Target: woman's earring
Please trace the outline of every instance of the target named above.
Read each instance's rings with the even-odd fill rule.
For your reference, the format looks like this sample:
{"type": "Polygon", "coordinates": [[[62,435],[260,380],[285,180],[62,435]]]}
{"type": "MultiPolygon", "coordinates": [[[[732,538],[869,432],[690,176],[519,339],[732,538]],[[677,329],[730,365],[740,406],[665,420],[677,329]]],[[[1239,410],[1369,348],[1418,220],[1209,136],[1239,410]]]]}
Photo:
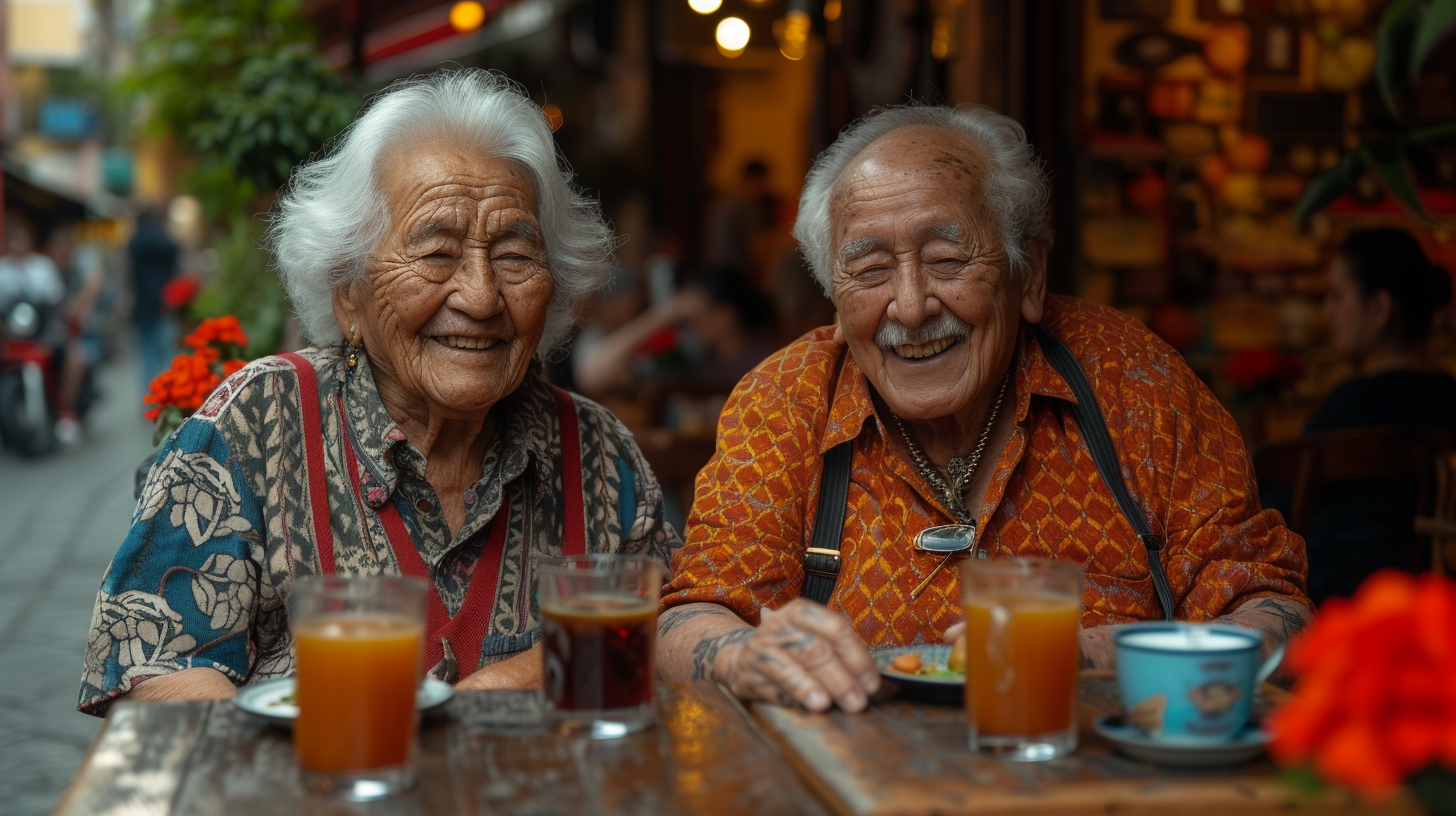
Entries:
{"type": "Polygon", "coordinates": [[[347,367],[351,372],[358,366],[358,359],[357,355],[358,347],[355,341],[356,331],[356,324],[351,324],[349,331],[349,336],[348,340],[350,347],[347,359],[347,367]]]}

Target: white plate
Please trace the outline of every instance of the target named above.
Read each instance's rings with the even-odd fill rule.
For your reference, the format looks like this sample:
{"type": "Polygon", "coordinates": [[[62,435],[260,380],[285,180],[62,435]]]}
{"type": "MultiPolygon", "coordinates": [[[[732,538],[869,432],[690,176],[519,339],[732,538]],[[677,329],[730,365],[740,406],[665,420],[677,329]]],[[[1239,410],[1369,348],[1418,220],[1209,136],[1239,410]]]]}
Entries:
{"type": "Polygon", "coordinates": [[[1151,738],[1140,730],[1124,724],[1119,715],[1108,715],[1098,719],[1094,724],[1096,730],[1116,745],[1119,750],[1133,758],[1167,767],[1186,768],[1216,768],[1249,762],[1263,753],[1270,738],[1257,725],[1249,724],[1228,742],[1199,745],[1180,744],[1151,738]]]}
{"type": "Polygon", "coordinates": [[[875,649],[871,651],[882,677],[896,684],[905,692],[930,699],[953,702],[961,700],[964,693],[965,678],[963,674],[945,672],[951,646],[943,644],[919,644],[910,646],[875,649]],[[910,653],[918,654],[921,658],[923,667],[932,667],[941,670],[929,675],[905,673],[889,668],[896,657],[910,653]]]}
{"type": "MultiPolygon", "coordinates": [[[[241,688],[233,698],[234,704],[245,711],[281,724],[290,724],[298,715],[298,709],[292,698],[295,685],[295,677],[284,677],[241,688]]],[[[417,693],[417,707],[422,711],[441,705],[453,696],[453,686],[429,676],[417,693]]]]}

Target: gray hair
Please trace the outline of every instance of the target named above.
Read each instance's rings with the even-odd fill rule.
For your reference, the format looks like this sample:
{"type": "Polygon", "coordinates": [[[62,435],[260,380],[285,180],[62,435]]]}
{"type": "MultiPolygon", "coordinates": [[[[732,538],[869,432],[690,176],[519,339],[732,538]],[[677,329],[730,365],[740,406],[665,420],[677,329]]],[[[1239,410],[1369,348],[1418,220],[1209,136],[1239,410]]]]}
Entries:
{"type": "Polygon", "coordinates": [[[1051,246],[1052,234],[1046,206],[1050,196],[1048,179],[1026,138],[1024,129],[1013,119],[983,106],[965,107],[897,106],[878,109],[844,129],[838,139],[817,157],[806,178],[793,233],[807,262],[827,295],[831,290],[834,255],[830,242],[831,222],[830,207],[835,185],[845,169],[869,144],[899,128],[920,125],[936,127],[968,136],[987,149],[993,166],[980,191],[986,207],[998,216],[1001,236],[1013,275],[1023,272],[1031,262],[1030,248],[1034,243],[1044,250],[1051,246]]]}
{"type": "Polygon", "coordinates": [[[479,150],[485,156],[512,160],[522,166],[532,178],[554,292],[537,354],[541,356],[567,338],[581,301],[604,283],[616,242],[595,201],[581,194],[573,185],[571,171],[557,152],[545,117],[520,86],[496,71],[448,70],[396,82],[375,96],[358,116],[329,146],[325,155],[297,168],[287,188],[280,194],[265,239],[273,255],[275,266],[310,343],[339,344],[344,338],[331,309],[334,289],[365,276],[369,259],[379,247],[389,227],[389,209],[378,187],[379,159],[390,147],[408,145],[429,137],[443,137],[479,150]]]}

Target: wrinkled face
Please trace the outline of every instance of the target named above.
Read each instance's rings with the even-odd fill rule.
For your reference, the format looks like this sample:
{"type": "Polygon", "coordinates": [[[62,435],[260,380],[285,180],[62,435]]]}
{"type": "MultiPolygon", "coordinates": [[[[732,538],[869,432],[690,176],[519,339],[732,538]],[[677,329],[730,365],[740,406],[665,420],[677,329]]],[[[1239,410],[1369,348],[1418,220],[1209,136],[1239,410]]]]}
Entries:
{"type": "Polygon", "coordinates": [[[1329,272],[1329,285],[1323,305],[1323,315],[1330,329],[1332,345],[1343,354],[1357,356],[1368,352],[1375,347],[1385,328],[1388,317],[1388,296],[1382,299],[1380,291],[1367,299],[1362,294],[1353,274],[1344,258],[1336,254],[1331,264],[1329,272]]]}
{"type": "Polygon", "coordinates": [[[991,401],[1013,355],[1021,318],[1038,323],[1042,313],[1044,270],[1038,253],[1031,269],[1014,278],[1010,273],[996,218],[982,203],[981,186],[989,159],[978,145],[939,128],[919,126],[898,129],[868,146],[840,176],[831,199],[831,247],[835,254],[832,294],[849,351],[893,412],[909,420],[929,420],[981,410],[991,401]]]}
{"type": "Polygon", "coordinates": [[[411,412],[421,407],[449,418],[480,417],[521,383],[543,332],[547,308],[555,290],[536,213],[534,186],[526,170],[510,160],[485,158],[468,149],[445,142],[430,142],[380,156],[380,186],[390,212],[390,228],[370,262],[367,277],[337,291],[335,312],[347,338],[351,324],[358,324],[357,337],[367,350],[383,398],[392,411],[411,412]]]}

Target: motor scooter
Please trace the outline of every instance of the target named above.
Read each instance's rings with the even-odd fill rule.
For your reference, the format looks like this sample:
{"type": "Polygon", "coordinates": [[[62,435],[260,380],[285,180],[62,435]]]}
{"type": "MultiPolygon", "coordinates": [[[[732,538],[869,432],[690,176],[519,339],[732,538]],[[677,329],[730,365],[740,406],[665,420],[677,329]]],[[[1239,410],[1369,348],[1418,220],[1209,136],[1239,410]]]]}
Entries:
{"type": "Polygon", "coordinates": [[[48,310],[26,300],[17,300],[3,306],[3,330],[0,334],[0,422],[0,440],[25,456],[38,456],[53,450],[56,444],[55,429],[59,387],[54,347],[42,337],[48,310]]]}

